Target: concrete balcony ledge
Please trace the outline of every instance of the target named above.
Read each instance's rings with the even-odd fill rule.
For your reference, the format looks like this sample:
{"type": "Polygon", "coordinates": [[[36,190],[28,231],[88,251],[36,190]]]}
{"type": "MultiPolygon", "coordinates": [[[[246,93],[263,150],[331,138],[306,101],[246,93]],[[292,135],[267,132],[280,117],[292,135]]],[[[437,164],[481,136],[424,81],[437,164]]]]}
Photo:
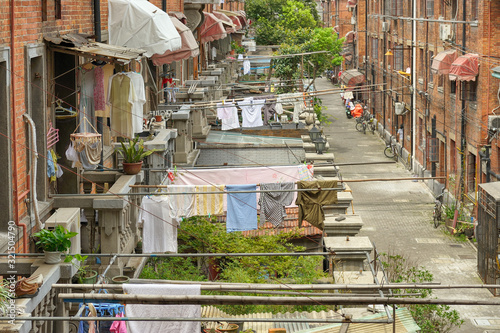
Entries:
{"type": "Polygon", "coordinates": [[[327,165],[325,166],[314,166],[314,174],[318,176],[322,176],[324,178],[332,177],[336,177],[338,173],[338,168],[333,165],[327,165]]]}
{"type": "Polygon", "coordinates": [[[168,147],[169,141],[176,138],[178,133],[176,129],[159,129],[159,133],[151,140],[144,143],[145,149],[148,150],[156,149],[162,151],[168,149],[168,147]]]}
{"type": "Polygon", "coordinates": [[[182,106],[179,110],[173,113],[172,112],[171,119],[174,120],[189,120],[190,116],[191,109],[189,105],[185,105],[187,106],[182,106]]]}
{"type": "Polygon", "coordinates": [[[201,76],[197,79],[199,80],[186,80],[185,84],[187,85],[185,86],[190,86],[196,84],[204,86],[210,86],[215,85],[218,80],[218,76],[201,76]]]}
{"type": "MultiPolygon", "coordinates": [[[[143,174],[142,172],[136,175],[122,175],[113,185],[109,190],[110,193],[127,193],[131,191],[131,185],[142,182],[143,174]]],[[[100,198],[97,196],[93,201],[93,208],[101,210],[120,210],[126,207],[128,203],[125,199],[113,197],[108,196],[104,198],[100,198]]]]}
{"type": "Polygon", "coordinates": [[[306,162],[333,162],[334,160],[334,155],[335,154],[326,152],[322,154],[312,153],[308,153],[306,152],[305,156],[306,162]]]}
{"type": "Polygon", "coordinates": [[[201,74],[205,76],[219,76],[223,74],[224,72],[224,68],[217,68],[215,69],[211,69],[202,71],[201,74]]]}
{"type": "Polygon", "coordinates": [[[373,252],[373,245],[368,237],[349,237],[337,236],[335,237],[325,237],[323,241],[327,250],[336,252],[330,258],[333,269],[331,272],[336,271],[340,272],[347,271],[364,271],[364,262],[367,258],[366,254],[373,252]]]}
{"type": "Polygon", "coordinates": [[[324,230],[327,235],[331,237],[336,236],[354,236],[358,234],[363,225],[362,218],[358,215],[339,215],[346,218],[342,221],[338,221],[334,220],[338,217],[327,216],[324,222],[324,230]]]}
{"type": "Polygon", "coordinates": [[[218,0],[191,0],[187,1],[184,1],[184,4],[210,4],[219,5],[220,3],[220,1],[218,0]]]}

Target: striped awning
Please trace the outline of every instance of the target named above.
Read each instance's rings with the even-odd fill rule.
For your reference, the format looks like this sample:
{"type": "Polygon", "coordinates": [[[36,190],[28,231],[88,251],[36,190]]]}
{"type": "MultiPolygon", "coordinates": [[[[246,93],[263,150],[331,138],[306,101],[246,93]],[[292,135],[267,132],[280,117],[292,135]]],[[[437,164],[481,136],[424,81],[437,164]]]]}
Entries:
{"type": "Polygon", "coordinates": [[[364,74],[355,69],[354,69],[343,71],[340,79],[347,87],[351,87],[351,88],[361,84],[365,82],[365,78],[364,74]]]}
{"type": "Polygon", "coordinates": [[[447,50],[439,53],[433,58],[431,66],[431,70],[433,74],[449,74],[452,63],[456,60],[457,56],[457,51],[453,49],[449,50],[447,50]]]}
{"type": "Polygon", "coordinates": [[[227,33],[222,21],[217,18],[213,13],[203,12],[205,18],[203,24],[199,28],[200,38],[201,36],[201,42],[208,42],[221,39],[227,37],[227,33]]]}
{"type": "Polygon", "coordinates": [[[474,54],[469,53],[458,57],[451,65],[449,73],[449,79],[453,81],[455,80],[462,81],[475,81],[477,76],[479,72],[479,54],[474,54]]]}

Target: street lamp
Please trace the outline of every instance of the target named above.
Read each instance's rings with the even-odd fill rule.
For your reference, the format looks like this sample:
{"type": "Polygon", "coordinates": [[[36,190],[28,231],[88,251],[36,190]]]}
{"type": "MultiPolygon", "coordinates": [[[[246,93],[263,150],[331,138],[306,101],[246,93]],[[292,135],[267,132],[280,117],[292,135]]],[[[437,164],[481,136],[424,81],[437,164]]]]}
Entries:
{"type": "Polygon", "coordinates": [[[323,153],[326,149],[326,144],[327,142],[325,138],[321,137],[320,136],[317,140],[313,141],[315,145],[315,147],[317,154],[323,154],[323,153]]]}
{"type": "Polygon", "coordinates": [[[315,124],[313,124],[313,127],[309,130],[308,134],[309,133],[310,138],[313,143],[320,138],[321,132],[318,128],[315,127],[315,124]]]}

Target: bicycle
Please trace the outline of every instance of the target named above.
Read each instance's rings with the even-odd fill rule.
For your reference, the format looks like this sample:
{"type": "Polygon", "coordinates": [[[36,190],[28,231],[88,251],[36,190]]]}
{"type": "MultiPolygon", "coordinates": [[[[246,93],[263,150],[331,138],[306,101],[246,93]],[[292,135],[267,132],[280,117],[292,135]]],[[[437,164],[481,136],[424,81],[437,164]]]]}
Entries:
{"type": "MultiPolygon", "coordinates": [[[[366,134],[367,123],[366,120],[362,119],[361,120],[361,121],[356,123],[355,129],[359,131],[360,132],[364,132],[362,133],[366,134]]],[[[358,118],[364,118],[362,117],[364,116],[360,117],[358,118]]]]}
{"type": "Polygon", "coordinates": [[[434,228],[438,228],[439,225],[442,220],[442,212],[444,193],[444,189],[443,187],[442,193],[435,198],[435,204],[433,212],[433,216],[434,228]]]}
{"type": "Polygon", "coordinates": [[[368,127],[372,133],[373,134],[375,134],[376,126],[376,122],[373,115],[370,115],[368,122],[368,127]]]}
{"type": "Polygon", "coordinates": [[[384,150],[384,155],[389,158],[396,158],[396,157],[398,154],[396,145],[392,140],[393,136],[391,136],[388,143],[387,142],[386,147],[384,150]]]}

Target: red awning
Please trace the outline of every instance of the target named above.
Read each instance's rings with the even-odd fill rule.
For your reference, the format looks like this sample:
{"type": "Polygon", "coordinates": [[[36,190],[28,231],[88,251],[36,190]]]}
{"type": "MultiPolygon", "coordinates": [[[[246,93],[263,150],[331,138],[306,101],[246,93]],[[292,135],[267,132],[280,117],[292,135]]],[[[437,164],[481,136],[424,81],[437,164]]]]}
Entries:
{"type": "Polygon", "coordinates": [[[216,16],[211,13],[203,12],[205,18],[203,24],[199,28],[200,37],[202,42],[209,42],[227,37],[227,34],[224,26],[221,20],[219,20],[216,16]]]}
{"type": "Polygon", "coordinates": [[[150,58],[155,66],[172,63],[174,61],[178,61],[192,57],[198,56],[199,50],[197,42],[193,34],[190,29],[179,20],[175,17],[171,17],[171,20],[180,36],[182,41],[182,45],[180,49],[175,51],[166,51],[163,55],[155,54],[150,58]]]}
{"type": "Polygon", "coordinates": [[[345,36],[345,43],[353,43],[356,38],[356,33],[353,31],[349,31],[345,36]]]}
{"type": "Polygon", "coordinates": [[[213,11],[215,12],[211,13],[220,20],[221,20],[225,28],[227,33],[232,33],[236,31],[236,28],[233,22],[228,16],[223,13],[213,11]]]}
{"type": "Polygon", "coordinates": [[[365,82],[365,78],[364,74],[355,69],[350,69],[352,70],[343,71],[341,77],[340,75],[340,79],[347,87],[352,88],[365,82]]]}
{"type": "Polygon", "coordinates": [[[186,15],[182,12],[176,11],[171,11],[167,14],[172,17],[172,16],[178,19],[181,23],[186,24],[187,20],[187,19],[186,15]]]}
{"type": "Polygon", "coordinates": [[[248,25],[248,24],[246,16],[246,12],[242,10],[238,10],[240,11],[237,11],[238,17],[242,26],[243,27],[249,26],[248,25]]]}
{"type": "Polygon", "coordinates": [[[449,73],[449,79],[453,81],[455,80],[464,81],[475,81],[477,76],[479,72],[479,54],[469,54],[471,53],[460,56],[451,64],[451,67],[449,73]]]}
{"type": "MultiPolygon", "coordinates": [[[[216,12],[220,13],[225,14],[232,22],[235,26],[235,30],[238,31],[242,29],[242,24],[240,21],[239,16],[241,16],[242,15],[238,13],[233,11],[223,10],[220,9],[216,12]]],[[[215,11],[214,14],[216,13],[215,11]]]]}
{"type": "Polygon", "coordinates": [[[452,63],[456,60],[457,56],[457,51],[452,49],[451,50],[447,50],[439,53],[434,57],[432,61],[431,70],[433,74],[449,74],[452,63]]]}
{"type": "Polygon", "coordinates": [[[355,7],[357,4],[357,0],[348,0],[347,5],[347,7],[355,7]]]}

